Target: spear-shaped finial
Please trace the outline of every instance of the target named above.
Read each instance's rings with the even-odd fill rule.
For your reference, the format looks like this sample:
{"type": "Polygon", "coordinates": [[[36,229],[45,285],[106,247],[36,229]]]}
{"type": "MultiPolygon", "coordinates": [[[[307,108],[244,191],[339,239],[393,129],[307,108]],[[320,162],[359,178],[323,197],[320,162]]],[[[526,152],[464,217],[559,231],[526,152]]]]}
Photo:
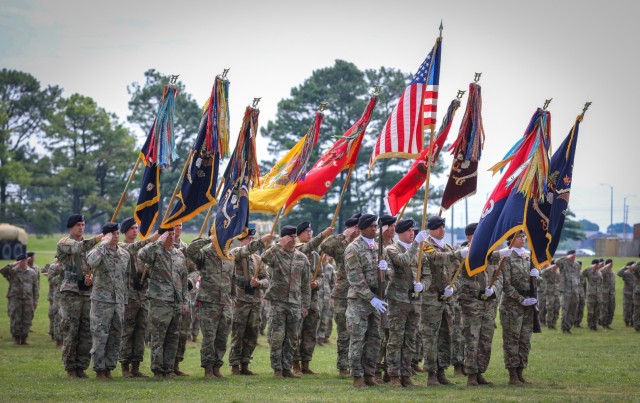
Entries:
{"type": "Polygon", "coordinates": [[[480,80],[482,73],[483,72],[477,73],[479,72],[476,72],[474,78],[474,83],[478,83],[479,79],[480,80]]]}
{"type": "Polygon", "coordinates": [[[441,37],[442,35],[443,27],[443,23],[441,18],[441,22],[439,28],[439,32],[440,32],[439,36],[441,37]]]}
{"type": "Polygon", "coordinates": [[[224,79],[226,78],[228,73],[230,69],[231,68],[225,68],[224,70],[223,68],[222,78],[224,79]]]}
{"type": "Polygon", "coordinates": [[[374,85],[373,96],[377,96],[379,95],[381,91],[382,85],[378,84],[374,85]]]}
{"type": "Polygon", "coordinates": [[[545,110],[546,110],[549,105],[553,99],[554,98],[549,98],[551,99],[546,99],[545,101],[542,109],[545,110]]]}
{"type": "Polygon", "coordinates": [[[592,103],[593,102],[586,102],[583,109],[582,115],[586,114],[585,113],[589,108],[592,103]]]}
{"type": "Polygon", "coordinates": [[[328,102],[321,102],[319,107],[319,111],[321,112],[325,110],[327,107],[328,106],[328,102]]]}
{"type": "Polygon", "coordinates": [[[260,103],[261,97],[254,97],[252,104],[252,108],[257,108],[259,101],[260,103]]]}
{"type": "Polygon", "coordinates": [[[179,76],[179,74],[177,75],[171,75],[170,82],[170,84],[176,84],[177,80],[179,76]]]}
{"type": "Polygon", "coordinates": [[[464,90],[458,90],[458,92],[456,96],[456,97],[458,100],[462,99],[462,98],[466,91],[464,90]]]}

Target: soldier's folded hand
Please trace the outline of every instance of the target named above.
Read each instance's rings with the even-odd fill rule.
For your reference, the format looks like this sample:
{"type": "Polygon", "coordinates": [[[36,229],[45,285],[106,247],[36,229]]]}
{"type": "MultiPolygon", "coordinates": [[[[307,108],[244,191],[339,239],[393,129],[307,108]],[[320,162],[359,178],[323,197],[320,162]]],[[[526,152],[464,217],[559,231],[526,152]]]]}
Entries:
{"type": "Polygon", "coordinates": [[[255,288],[259,287],[260,284],[258,280],[257,279],[252,277],[250,281],[250,284],[252,288],[255,288]]]}
{"type": "Polygon", "coordinates": [[[531,298],[525,298],[523,302],[522,303],[523,306],[531,306],[536,304],[538,299],[534,298],[529,297],[531,298]]]}
{"type": "Polygon", "coordinates": [[[93,279],[91,275],[87,274],[84,278],[84,284],[87,286],[92,286],[93,282],[93,279]]]}
{"type": "Polygon", "coordinates": [[[424,231],[421,231],[416,235],[415,240],[416,242],[420,243],[424,242],[427,238],[428,236],[425,229],[424,231]]]}
{"type": "Polygon", "coordinates": [[[381,300],[374,296],[370,302],[370,303],[379,313],[383,313],[386,312],[387,308],[387,303],[381,300]]]}
{"type": "Polygon", "coordinates": [[[310,283],[311,290],[312,289],[316,289],[318,286],[318,282],[316,280],[312,280],[310,283]]]}
{"type": "Polygon", "coordinates": [[[460,254],[462,258],[463,259],[464,259],[468,256],[469,250],[469,248],[467,247],[463,247],[465,248],[460,249],[460,254]]]}
{"type": "Polygon", "coordinates": [[[452,296],[454,292],[454,289],[450,286],[446,286],[443,292],[444,297],[446,297],[447,298],[452,296]]]}
{"type": "Polygon", "coordinates": [[[489,288],[485,288],[484,296],[489,297],[494,294],[494,290],[493,287],[487,287],[489,288]]]}

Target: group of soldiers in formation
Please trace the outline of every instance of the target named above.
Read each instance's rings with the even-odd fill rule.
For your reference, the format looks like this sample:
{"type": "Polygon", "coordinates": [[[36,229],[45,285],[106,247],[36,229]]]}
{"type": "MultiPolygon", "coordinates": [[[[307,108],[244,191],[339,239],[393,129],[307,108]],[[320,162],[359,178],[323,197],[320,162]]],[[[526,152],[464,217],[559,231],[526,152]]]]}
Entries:
{"type": "MultiPolygon", "coordinates": [[[[477,223],[465,227],[467,242],[457,249],[444,242],[445,218],[429,216],[426,232],[417,230],[414,220],[357,213],[345,221],[345,231],[336,235],[331,227],[314,236],[309,222],[283,226],[275,243],[271,233],[257,239],[254,228],[224,255],[209,237],[196,239],[188,245],[180,240],[182,226],[161,230],[138,242],[138,226],[132,217],[102,226],[102,234],[85,239],[85,219],[77,213],[68,218],[69,235],[58,242],[56,259],[43,269],[49,277],[50,335],[62,349],[62,359],[69,378],[84,378],[92,359],[96,378],[110,380],[119,360],[123,377],[148,377],[140,370],[146,340],[151,348],[151,370],[156,378],[187,376],[179,367],[188,340],[197,340],[198,325],[202,331],[201,362],[205,378],[220,378],[229,332],[232,338],[228,360],[233,375],[256,375],[249,367],[259,336],[267,322],[271,366],[275,378],[296,378],[317,374],[310,367],[315,347],[327,342],[335,319],[337,338],[337,368],[341,377],[353,377],[353,387],[375,386],[384,383],[397,387],[415,386],[412,376],[427,371],[427,386],[451,384],[444,371],[453,364],[455,375],[467,375],[467,386],[491,384],[483,376],[489,365],[496,314],[500,310],[505,365],[511,385],[529,383],[523,376],[527,366],[536,309],[550,330],[555,328],[561,304],[563,333],[580,326],[586,301],[588,327],[609,329],[615,305],[615,284],[610,261],[595,260],[583,271],[573,251],[539,271],[532,265],[524,232],[513,234],[508,247],[492,252],[487,269],[471,277],[463,267],[477,223]]],[[[9,315],[15,344],[26,344],[39,294],[39,271],[30,252],[0,270],[9,282],[9,315]]],[[[624,279],[624,322],[640,332],[640,262],[631,262],[617,274],[624,279]]]]}

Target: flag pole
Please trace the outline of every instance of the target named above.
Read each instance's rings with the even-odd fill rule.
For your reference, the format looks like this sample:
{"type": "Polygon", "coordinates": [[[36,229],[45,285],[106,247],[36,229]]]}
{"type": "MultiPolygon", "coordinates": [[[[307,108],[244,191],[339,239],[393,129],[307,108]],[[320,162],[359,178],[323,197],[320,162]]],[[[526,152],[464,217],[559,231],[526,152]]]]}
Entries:
{"type": "MultiPolygon", "coordinates": [[[[212,211],[213,205],[211,205],[208,210],[207,214],[204,220],[197,238],[201,238],[205,230],[209,220],[212,211]]],[[[215,200],[217,201],[221,190],[224,183],[224,178],[222,178],[217,190],[216,189],[215,200]]]]}
{"type": "Polygon", "coordinates": [[[177,194],[187,169],[194,155],[194,151],[191,151],[187,160],[184,166],[180,176],[177,182],[171,198],[168,205],[161,223],[160,225],[166,221],[171,210],[171,208],[177,194]]]}
{"type": "Polygon", "coordinates": [[[129,187],[140,163],[141,159],[140,155],[138,155],[138,157],[126,184],[116,208],[111,219],[111,222],[115,222],[129,187]]]}

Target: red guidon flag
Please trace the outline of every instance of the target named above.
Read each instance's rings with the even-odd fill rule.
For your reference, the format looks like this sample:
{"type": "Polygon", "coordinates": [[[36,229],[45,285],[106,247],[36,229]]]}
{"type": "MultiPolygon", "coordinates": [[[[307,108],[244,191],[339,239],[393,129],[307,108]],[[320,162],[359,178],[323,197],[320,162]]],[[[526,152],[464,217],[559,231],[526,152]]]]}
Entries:
{"type": "Polygon", "coordinates": [[[289,198],[285,205],[285,215],[303,198],[310,198],[317,201],[321,199],[331,187],[336,177],[342,170],[350,168],[355,165],[362,140],[373,111],[378,99],[376,95],[373,95],[360,119],[340,137],[332,147],[324,153],[311,169],[307,173],[304,179],[298,182],[295,189],[289,198]]]}

